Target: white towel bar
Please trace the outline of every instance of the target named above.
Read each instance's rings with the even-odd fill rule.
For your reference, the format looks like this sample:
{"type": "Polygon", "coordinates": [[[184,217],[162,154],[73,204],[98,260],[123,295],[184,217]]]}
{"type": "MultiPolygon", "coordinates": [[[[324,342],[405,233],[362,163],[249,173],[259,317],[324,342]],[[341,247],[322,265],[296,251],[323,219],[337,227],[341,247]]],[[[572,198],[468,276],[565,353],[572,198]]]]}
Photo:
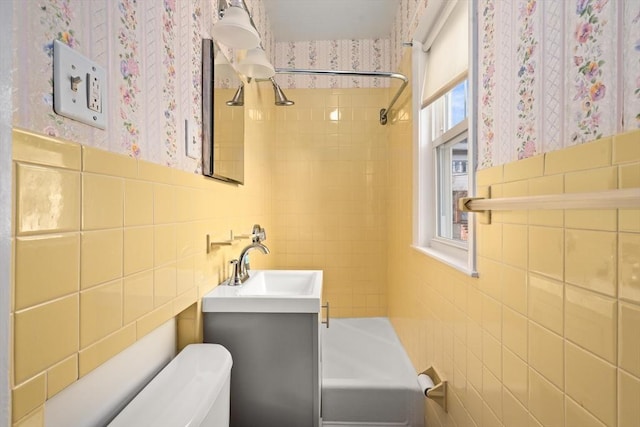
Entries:
{"type": "Polygon", "coordinates": [[[612,190],[597,192],[547,195],[489,199],[485,198],[464,198],[460,200],[460,207],[463,211],[474,212],[492,210],[528,210],[551,209],[627,209],[640,208],[640,188],[612,190]]]}
{"type": "MultiPolygon", "coordinates": [[[[472,197],[459,199],[459,208],[466,212],[487,213],[491,211],[537,210],[560,209],[640,209],[640,188],[631,188],[593,192],[546,195],[504,198],[472,197]]],[[[489,223],[490,219],[484,219],[483,223],[489,223]]]]}

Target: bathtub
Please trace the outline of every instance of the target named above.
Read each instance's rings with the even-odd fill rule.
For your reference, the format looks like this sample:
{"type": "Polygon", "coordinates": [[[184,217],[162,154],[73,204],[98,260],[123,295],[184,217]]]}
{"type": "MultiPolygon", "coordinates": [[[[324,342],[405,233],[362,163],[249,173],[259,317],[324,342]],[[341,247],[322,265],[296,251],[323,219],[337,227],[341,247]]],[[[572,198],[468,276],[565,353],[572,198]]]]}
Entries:
{"type": "Polygon", "coordinates": [[[330,328],[323,328],[321,340],[322,356],[322,425],[326,427],[354,427],[358,426],[393,427],[405,426],[424,427],[424,397],[417,383],[417,375],[389,320],[385,318],[345,318],[343,319],[331,319],[330,328]]]}

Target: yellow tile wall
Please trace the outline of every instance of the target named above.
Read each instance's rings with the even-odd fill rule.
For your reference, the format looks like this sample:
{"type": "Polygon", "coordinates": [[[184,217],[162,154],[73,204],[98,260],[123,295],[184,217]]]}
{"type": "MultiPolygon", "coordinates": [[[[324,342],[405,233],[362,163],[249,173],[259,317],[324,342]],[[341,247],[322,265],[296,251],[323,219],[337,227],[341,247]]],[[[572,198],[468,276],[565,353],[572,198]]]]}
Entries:
{"type": "MultiPolygon", "coordinates": [[[[507,212],[493,217],[492,224],[478,226],[478,279],[471,278],[411,248],[412,161],[411,123],[395,122],[389,128],[388,271],[388,313],[418,372],[432,365],[449,384],[449,413],[426,398],[426,425],[430,427],[531,426],[576,427],[591,426],[624,427],[640,425],[640,283],[636,269],[640,258],[640,212],[636,210],[507,212]]],[[[490,186],[501,196],[552,194],[620,188],[639,187],[640,130],[478,172],[478,186],[490,186]]],[[[411,69],[407,61],[402,70],[411,69]]]]}
{"type": "Polygon", "coordinates": [[[276,132],[273,148],[272,202],[273,226],[268,232],[272,239],[271,254],[279,268],[324,270],[324,300],[331,303],[331,316],[386,316],[386,228],[388,165],[386,140],[388,127],[379,124],[379,110],[388,104],[388,89],[286,89],[287,97],[295,101],[295,106],[276,109],[276,132]]]}
{"type": "MultiPolygon", "coordinates": [[[[262,120],[247,120],[247,140],[251,145],[246,154],[247,185],[236,186],[93,148],[58,140],[17,129],[13,133],[15,184],[15,243],[12,317],[14,342],[11,378],[13,390],[13,422],[17,425],[43,425],[43,403],[172,317],[178,317],[179,347],[202,340],[199,298],[228,276],[228,260],[238,256],[244,242],[206,254],[206,233],[216,239],[226,239],[231,229],[240,234],[248,233],[255,222],[271,231],[270,213],[271,195],[268,145],[273,139],[275,122],[264,119],[275,107],[258,101],[258,88],[254,84],[247,94],[262,120]]],[[[254,268],[270,267],[274,258],[255,256],[251,263],[254,268]]]]}

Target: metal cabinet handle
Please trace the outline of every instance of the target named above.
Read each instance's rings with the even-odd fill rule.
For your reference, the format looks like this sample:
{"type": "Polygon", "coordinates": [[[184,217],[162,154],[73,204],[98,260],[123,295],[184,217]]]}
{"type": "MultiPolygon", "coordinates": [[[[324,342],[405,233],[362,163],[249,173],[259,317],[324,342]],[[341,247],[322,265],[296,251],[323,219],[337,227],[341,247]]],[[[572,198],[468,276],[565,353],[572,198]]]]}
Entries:
{"type": "Polygon", "coordinates": [[[327,328],[329,328],[330,316],[330,306],[328,301],[325,305],[320,306],[323,308],[326,308],[326,321],[322,321],[321,323],[326,325],[327,328]]]}

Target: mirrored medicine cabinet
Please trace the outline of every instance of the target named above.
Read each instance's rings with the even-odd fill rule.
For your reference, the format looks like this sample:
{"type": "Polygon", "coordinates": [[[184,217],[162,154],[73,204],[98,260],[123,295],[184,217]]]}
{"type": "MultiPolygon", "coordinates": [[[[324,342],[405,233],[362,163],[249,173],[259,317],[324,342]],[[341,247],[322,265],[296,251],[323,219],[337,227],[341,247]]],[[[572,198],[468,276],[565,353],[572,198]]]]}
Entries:
{"type": "Polygon", "coordinates": [[[202,139],[202,165],[203,175],[231,183],[244,184],[244,89],[243,82],[223,52],[212,39],[203,39],[202,46],[202,139]]]}

